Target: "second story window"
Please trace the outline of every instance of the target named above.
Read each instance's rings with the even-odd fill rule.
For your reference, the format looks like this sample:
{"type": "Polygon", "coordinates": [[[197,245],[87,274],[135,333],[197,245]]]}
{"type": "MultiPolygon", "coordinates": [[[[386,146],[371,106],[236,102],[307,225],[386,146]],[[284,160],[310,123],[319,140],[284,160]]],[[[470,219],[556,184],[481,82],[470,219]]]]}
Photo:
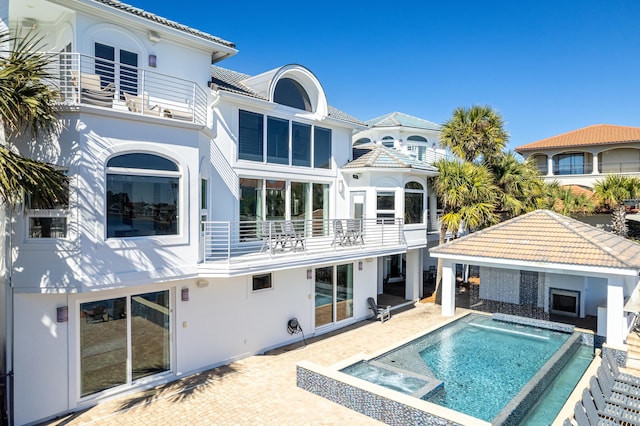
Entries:
{"type": "Polygon", "coordinates": [[[279,164],[328,169],[332,168],[332,130],[275,117],[267,116],[247,111],[239,110],[238,144],[238,159],[275,164],[279,164]]]}
{"type": "Polygon", "coordinates": [[[96,58],[95,67],[95,73],[101,76],[101,83],[104,87],[109,83],[113,83],[120,88],[120,93],[126,92],[132,95],[138,95],[138,54],[122,49],[117,49],[112,46],[105,45],[100,43],[95,43],[95,54],[96,58]]]}
{"type": "Polygon", "coordinates": [[[554,157],[555,169],[555,174],[562,175],[585,174],[585,157],[583,153],[572,153],[570,154],[559,154],[554,157]]]}
{"type": "Polygon", "coordinates": [[[28,237],[34,239],[67,238],[67,220],[69,209],[68,191],[66,195],[63,199],[57,200],[53,203],[47,203],[40,197],[36,194],[27,197],[28,237]]]}
{"type": "Polygon", "coordinates": [[[106,188],[106,233],[107,238],[116,238],[161,235],[177,235],[179,231],[178,221],[180,208],[179,202],[180,196],[180,174],[177,164],[170,160],[156,155],[144,153],[130,153],[111,158],[107,163],[106,188]]]}
{"type": "Polygon", "coordinates": [[[405,203],[404,207],[405,211],[405,224],[412,224],[423,223],[424,197],[424,190],[422,185],[417,182],[408,182],[405,186],[405,203]]]}
{"type": "Polygon", "coordinates": [[[394,222],[395,214],[395,196],[394,192],[384,192],[380,191],[382,192],[377,192],[376,208],[377,222],[380,224],[387,223],[391,224],[394,222]]]}

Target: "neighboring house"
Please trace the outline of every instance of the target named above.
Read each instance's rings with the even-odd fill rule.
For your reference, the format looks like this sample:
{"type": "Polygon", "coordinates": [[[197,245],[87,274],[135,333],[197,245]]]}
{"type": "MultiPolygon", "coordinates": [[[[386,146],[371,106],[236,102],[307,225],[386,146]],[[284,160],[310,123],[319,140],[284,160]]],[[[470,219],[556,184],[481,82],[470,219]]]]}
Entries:
{"type": "Polygon", "coordinates": [[[640,176],[640,128],[602,124],[590,126],[520,146],[514,149],[526,158],[532,159],[541,173],[547,181],[557,180],[561,185],[578,185],[592,190],[596,180],[604,178],[608,174],[619,174],[633,176],[640,176]]]}
{"type": "Polygon", "coordinates": [[[597,334],[605,337],[608,345],[619,347],[623,344],[633,324],[634,314],[638,309],[640,261],[640,245],[626,239],[562,215],[546,210],[537,210],[476,232],[431,249],[431,256],[443,259],[442,312],[447,317],[455,314],[455,264],[472,264],[480,267],[479,299],[511,305],[514,312],[526,307],[541,308],[544,312],[578,317],[597,316],[597,334]]]}
{"type": "Polygon", "coordinates": [[[253,77],[211,65],[237,53],[233,43],[113,0],[11,0],[0,5],[1,25],[38,29],[50,52],[56,52],[55,81],[63,96],[59,109],[64,129],[50,144],[19,144],[20,152],[63,168],[70,177],[69,200],[49,209],[36,209],[30,203],[5,212],[4,224],[12,235],[3,239],[4,262],[0,284],[2,297],[2,377],[9,377],[4,398],[13,424],[31,423],[93,405],[118,394],[152,386],[301,339],[289,333],[288,320],[296,318],[307,336],[329,332],[370,316],[366,298],[375,297],[383,286],[388,256],[406,253],[407,297],[413,300],[422,295],[422,260],[418,253],[426,246],[427,177],[435,172],[400,155],[390,168],[361,164],[366,156],[353,160],[351,136],[366,124],[328,105],[323,87],[311,71],[300,65],[286,65],[253,77]]]}

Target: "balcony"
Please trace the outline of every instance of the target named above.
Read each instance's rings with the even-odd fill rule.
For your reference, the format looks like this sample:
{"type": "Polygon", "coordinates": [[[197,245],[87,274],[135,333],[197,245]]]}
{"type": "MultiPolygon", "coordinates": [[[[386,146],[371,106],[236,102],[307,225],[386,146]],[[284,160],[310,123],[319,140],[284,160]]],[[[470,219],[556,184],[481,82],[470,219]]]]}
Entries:
{"type": "Polygon", "coordinates": [[[61,104],[71,106],[86,105],[119,111],[129,114],[134,114],[205,125],[207,119],[206,115],[207,93],[194,82],[99,58],[73,53],[59,53],[54,56],[52,75],[57,76],[54,84],[61,94],[61,104]]]}
{"type": "Polygon", "coordinates": [[[399,219],[343,219],[319,220],[214,222],[202,222],[202,256],[204,261],[199,267],[201,273],[217,276],[229,276],[263,272],[279,269],[295,268],[336,261],[347,261],[405,252],[407,248],[403,230],[403,222],[399,219]]]}

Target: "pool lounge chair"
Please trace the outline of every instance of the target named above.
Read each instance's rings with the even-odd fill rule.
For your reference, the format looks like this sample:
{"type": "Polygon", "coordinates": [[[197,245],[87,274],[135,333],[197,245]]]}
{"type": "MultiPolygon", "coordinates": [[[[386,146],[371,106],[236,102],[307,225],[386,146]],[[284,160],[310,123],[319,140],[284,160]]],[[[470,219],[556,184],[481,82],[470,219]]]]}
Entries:
{"type": "Polygon", "coordinates": [[[600,415],[623,423],[628,422],[638,423],[640,414],[629,407],[612,403],[606,401],[604,394],[596,378],[593,375],[590,380],[589,390],[595,406],[600,415]]]}
{"type": "Polygon", "coordinates": [[[392,306],[387,306],[377,305],[373,297],[368,297],[367,301],[369,305],[369,309],[373,312],[377,320],[378,318],[383,323],[390,318],[390,307],[392,306]]]}
{"type": "Polygon", "coordinates": [[[640,411],[640,400],[631,396],[621,393],[613,391],[609,382],[609,381],[603,378],[600,378],[600,374],[598,371],[597,378],[598,384],[602,392],[604,397],[607,402],[629,408],[636,411],[640,411]]]}
{"type": "Polygon", "coordinates": [[[610,369],[614,376],[615,380],[619,381],[640,387],[640,378],[627,373],[624,373],[620,371],[612,351],[607,350],[602,352],[602,363],[606,367],[610,369]]]}

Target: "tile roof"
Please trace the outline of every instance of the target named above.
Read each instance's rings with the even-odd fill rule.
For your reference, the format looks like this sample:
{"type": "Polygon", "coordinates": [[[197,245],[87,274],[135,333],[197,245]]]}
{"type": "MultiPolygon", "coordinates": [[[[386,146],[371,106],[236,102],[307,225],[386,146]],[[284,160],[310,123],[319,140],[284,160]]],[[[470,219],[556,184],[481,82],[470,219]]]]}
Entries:
{"type": "MultiPolygon", "coordinates": [[[[251,97],[264,100],[268,100],[267,98],[253,91],[242,82],[252,76],[214,65],[212,68],[212,78],[211,82],[214,89],[218,89],[229,92],[251,97]]],[[[365,123],[350,115],[330,105],[328,107],[329,117],[356,124],[364,125],[365,123]]]]}
{"type": "Polygon", "coordinates": [[[123,3],[117,0],[93,0],[97,2],[152,21],[166,26],[201,38],[210,41],[232,48],[235,48],[235,43],[223,39],[198,30],[179,23],[146,11],[142,9],[123,3]]]}
{"type": "Polygon", "coordinates": [[[346,169],[359,168],[409,168],[437,172],[437,168],[420,161],[410,156],[393,149],[377,144],[365,144],[353,149],[354,155],[354,160],[342,167],[346,169]]]}
{"type": "Polygon", "coordinates": [[[504,259],[513,261],[536,262],[547,264],[560,264],[627,269],[640,269],[640,244],[599,229],[574,219],[546,210],[537,210],[430,249],[431,253],[444,255],[465,256],[496,259],[497,264],[504,259]]]}
{"type": "Polygon", "coordinates": [[[640,127],[621,126],[604,124],[590,126],[520,146],[514,149],[518,152],[528,151],[552,148],[559,148],[621,143],[640,142],[640,127]]]}
{"type": "Polygon", "coordinates": [[[393,112],[367,121],[366,124],[370,127],[408,127],[420,129],[441,131],[441,126],[433,122],[398,112],[393,112]]]}

